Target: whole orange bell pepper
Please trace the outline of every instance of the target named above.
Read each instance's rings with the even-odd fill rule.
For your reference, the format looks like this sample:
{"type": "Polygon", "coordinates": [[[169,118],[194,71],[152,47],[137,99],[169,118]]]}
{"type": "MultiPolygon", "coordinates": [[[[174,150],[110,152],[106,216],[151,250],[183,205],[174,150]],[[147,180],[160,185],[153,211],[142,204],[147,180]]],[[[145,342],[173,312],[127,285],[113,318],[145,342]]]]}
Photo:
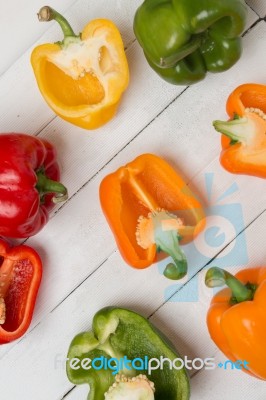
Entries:
{"type": "Polygon", "coordinates": [[[226,122],[220,121],[214,121],[213,124],[216,130],[222,133],[222,150],[220,158],[220,162],[225,169],[232,173],[252,175],[266,179],[266,137],[265,133],[266,129],[266,85],[254,84],[245,84],[236,88],[230,95],[227,101],[227,112],[231,120],[226,122]]]}
{"type": "Polygon", "coordinates": [[[204,212],[200,203],[193,195],[183,180],[168,163],[159,157],[151,154],[142,154],[133,161],[122,167],[104,178],[100,186],[100,196],[101,206],[116,240],[119,249],[125,261],[131,266],[139,269],[149,267],[156,259],[156,252],[161,251],[172,256],[174,263],[169,263],[163,274],[170,279],[180,279],[187,273],[187,260],[178,243],[184,244],[189,242],[204,228],[204,212]]]}
{"type": "Polygon", "coordinates": [[[210,335],[213,340],[220,349],[231,361],[235,362],[239,360],[246,362],[248,368],[243,368],[242,370],[260,379],[266,380],[266,365],[265,361],[266,357],[265,335],[266,329],[266,267],[255,268],[251,268],[240,271],[234,276],[228,272],[216,267],[208,269],[205,280],[208,287],[221,286],[225,284],[229,287],[224,289],[214,296],[207,314],[207,323],[210,335]]]}
{"type": "Polygon", "coordinates": [[[115,115],[121,96],[128,84],[129,74],[128,66],[120,33],[114,23],[105,19],[97,19],[90,22],[79,36],[75,34],[66,19],[52,8],[46,6],[40,9],[38,16],[40,21],[47,21],[56,20],[60,25],[64,34],[64,41],[51,44],[38,45],[33,51],[31,57],[31,62],[39,88],[45,100],[55,113],[69,122],[86,129],[94,129],[103,125],[115,115]]]}

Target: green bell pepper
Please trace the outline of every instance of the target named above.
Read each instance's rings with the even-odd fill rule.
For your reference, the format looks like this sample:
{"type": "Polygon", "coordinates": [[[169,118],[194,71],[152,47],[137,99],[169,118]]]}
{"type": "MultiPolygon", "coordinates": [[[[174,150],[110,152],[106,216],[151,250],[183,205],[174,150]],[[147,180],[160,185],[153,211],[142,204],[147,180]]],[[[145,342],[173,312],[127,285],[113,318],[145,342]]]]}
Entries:
{"type": "Polygon", "coordinates": [[[86,383],[90,385],[88,400],[103,400],[107,398],[139,399],[143,398],[161,400],[188,400],[190,393],[190,384],[184,364],[171,343],[146,319],[137,313],[123,308],[107,307],[97,312],[94,317],[91,332],[84,332],[76,336],[70,344],[67,360],[67,374],[70,381],[75,384],[81,384],[86,383]],[[152,363],[152,359],[160,360],[161,356],[172,361],[177,368],[172,368],[169,361],[163,362],[163,368],[147,368],[148,362],[152,363]],[[133,397],[133,387],[139,386],[133,397]],[[122,380],[122,384],[118,391],[117,386],[122,380]],[[153,388],[153,383],[155,392],[153,397],[153,391],[148,388],[153,388]],[[148,395],[142,397],[145,391],[148,395]],[[146,375],[147,371],[149,375],[147,379],[146,375]],[[119,391],[121,397],[117,396],[119,391]],[[124,375],[115,375],[119,373],[124,375]]]}
{"type": "Polygon", "coordinates": [[[207,71],[214,72],[221,72],[228,69],[237,62],[241,55],[242,49],[240,36],[245,27],[247,9],[244,0],[145,0],[143,4],[137,9],[134,20],[134,31],[137,39],[143,49],[147,60],[151,67],[164,79],[172,84],[183,85],[191,84],[201,80],[205,77],[207,71]]]}

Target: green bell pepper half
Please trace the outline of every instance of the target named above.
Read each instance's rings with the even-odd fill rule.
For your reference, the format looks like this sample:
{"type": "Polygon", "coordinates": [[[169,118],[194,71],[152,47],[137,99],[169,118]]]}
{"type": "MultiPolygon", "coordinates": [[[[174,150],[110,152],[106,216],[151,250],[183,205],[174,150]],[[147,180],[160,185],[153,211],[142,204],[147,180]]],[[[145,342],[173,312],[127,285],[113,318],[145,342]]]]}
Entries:
{"type": "Polygon", "coordinates": [[[214,72],[221,72],[227,70],[237,62],[241,55],[242,49],[240,36],[245,27],[247,11],[247,7],[244,0],[147,0],[136,10],[134,21],[134,31],[137,39],[143,50],[149,64],[161,77],[172,84],[187,85],[200,81],[205,77],[207,71],[214,72]]]}
{"type": "MultiPolygon", "coordinates": [[[[66,368],[68,377],[71,382],[75,384],[82,384],[86,383],[90,385],[90,391],[88,396],[88,400],[104,400],[104,395],[115,381],[115,374],[114,370],[108,368],[99,370],[91,368],[85,368],[73,369],[71,365],[71,360],[78,359],[81,365],[82,360],[88,359],[93,360],[102,356],[108,359],[115,358],[119,360],[126,356],[129,360],[149,358],[147,359],[164,357],[173,360],[180,357],[174,347],[165,336],[152,325],[147,319],[136,313],[127,309],[112,307],[106,307],[97,312],[93,318],[92,331],[78,334],[72,341],[68,352],[66,368]]],[[[190,388],[189,379],[185,368],[180,364],[180,369],[171,369],[168,362],[163,364],[163,369],[157,369],[152,371],[147,378],[155,384],[155,400],[188,400],[190,395],[190,388]]],[[[129,376],[147,373],[146,369],[142,370],[130,370],[124,368],[120,373],[129,376]]]]}

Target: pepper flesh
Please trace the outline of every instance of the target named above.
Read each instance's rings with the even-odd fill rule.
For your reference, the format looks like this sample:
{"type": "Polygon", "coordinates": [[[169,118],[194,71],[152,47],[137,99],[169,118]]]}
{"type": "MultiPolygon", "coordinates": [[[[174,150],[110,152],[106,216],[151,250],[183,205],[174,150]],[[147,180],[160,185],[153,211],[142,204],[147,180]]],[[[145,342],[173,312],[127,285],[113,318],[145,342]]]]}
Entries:
{"type": "Polygon", "coordinates": [[[49,213],[56,203],[67,199],[67,189],[58,181],[60,177],[59,166],[56,159],[56,150],[49,142],[30,135],[15,133],[0,134],[0,235],[11,238],[23,238],[34,235],[39,232],[48,221],[49,213]]]}
{"type": "MultiPolygon", "coordinates": [[[[119,360],[119,361],[125,357],[131,361],[137,358],[142,360],[154,358],[159,358],[162,356],[172,361],[181,357],[171,343],[148,321],[140,315],[132,311],[126,309],[113,307],[106,307],[96,313],[93,319],[92,332],[84,332],[76,336],[72,341],[70,345],[67,357],[67,374],[70,381],[74,384],[82,384],[86,383],[90,385],[90,389],[88,400],[104,400],[104,393],[106,393],[115,381],[116,368],[102,368],[97,370],[93,368],[93,362],[90,363],[91,368],[82,368],[82,361],[89,358],[92,362],[95,358],[106,357],[109,361],[111,358],[119,360]],[[80,368],[77,369],[71,368],[71,359],[78,359],[80,368]]],[[[186,369],[180,364],[174,364],[181,369],[170,368],[169,363],[165,363],[163,369],[150,371],[149,380],[154,383],[155,395],[155,400],[189,400],[190,387],[186,369]]],[[[129,368],[125,367],[122,373],[127,376],[147,373],[143,360],[143,364],[139,362],[136,371],[131,364],[129,368]]],[[[115,366],[119,369],[119,363],[115,366]]]]}
{"type": "Polygon", "coordinates": [[[56,19],[62,27],[64,34],[63,42],[52,44],[43,44],[34,49],[31,56],[31,62],[39,88],[45,100],[55,113],[67,121],[85,129],[94,129],[98,128],[110,120],[116,113],[121,96],[128,84],[129,76],[128,66],[120,33],[112,21],[104,19],[96,19],[87,24],[80,36],[76,36],[67,21],[56,11],[46,6],[39,11],[39,20],[46,21],[56,19]]]}
{"type": "Polygon", "coordinates": [[[225,0],[221,1],[211,0],[145,0],[136,12],[134,20],[134,31],[138,41],[143,49],[146,58],[151,67],[164,79],[173,84],[185,85],[197,82],[205,77],[207,71],[214,72],[220,72],[229,69],[240,58],[242,49],[240,36],[245,27],[247,8],[243,0],[225,0]]]}
{"type": "Polygon", "coordinates": [[[42,263],[40,258],[36,251],[29,247],[24,245],[17,246],[12,248],[4,241],[0,239],[0,345],[17,339],[23,335],[29,327],[33,313],[36,299],[42,275],[42,263]]]}
{"type": "Polygon", "coordinates": [[[221,164],[227,171],[237,174],[253,175],[262,178],[266,178],[266,85],[252,84],[243,84],[235,89],[228,98],[226,106],[230,121],[226,122],[220,121],[214,121],[213,124],[216,130],[222,133],[222,149],[220,159],[221,164]]]}
{"type": "MultiPolygon", "coordinates": [[[[180,243],[183,244],[190,242],[203,229],[205,221],[203,208],[199,202],[193,195],[183,180],[168,163],[159,157],[152,154],[143,154],[130,163],[105,177],[101,183],[100,188],[100,199],[102,208],[116,241],[121,254],[125,261],[131,266],[139,269],[149,267],[156,259],[157,248],[154,242],[147,249],[140,247],[136,233],[140,217],[149,218],[149,214],[159,209],[165,210],[173,214],[177,214],[184,223],[175,233],[176,237],[180,235],[180,243]]],[[[167,228],[164,233],[167,235],[167,228]]]]}
{"type": "Polygon", "coordinates": [[[266,318],[265,312],[266,302],[266,267],[254,268],[248,268],[237,273],[234,277],[227,272],[214,267],[209,270],[206,275],[206,282],[209,287],[220,286],[226,283],[230,288],[223,289],[213,297],[207,316],[207,323],[210,335],[213,340],[216,344],[227,357],[234,362],[238,360],[246,360],[248,369],[244,367],[242,370],[260,379],[266,380],[266,370],[265,359],[266,355],[265,340],[266,318]]]}

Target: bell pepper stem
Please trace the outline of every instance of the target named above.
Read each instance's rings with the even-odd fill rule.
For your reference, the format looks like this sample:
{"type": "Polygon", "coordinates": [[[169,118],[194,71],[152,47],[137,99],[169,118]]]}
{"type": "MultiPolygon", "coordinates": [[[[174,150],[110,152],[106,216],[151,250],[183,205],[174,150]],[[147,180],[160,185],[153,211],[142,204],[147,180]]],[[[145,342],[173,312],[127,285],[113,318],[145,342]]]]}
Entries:
{"type": "Polygon", "coordinates": [[[194,52],[201,46],[202,42],[202,37],[199,35],[194,36],[196,37],[192,37],[191,41],[183,46],[174,54],[167,57],[164,57],[160,58],[160,67],[163,68],[169,68],[173,67],[181,60],[186,57],[190,54],[194,52]]]}
{"type": "Polygon", "coordinates": [[[232,292],[232,296],[231,301],[238,303],[245,301],[253,300],[254,294],[254,290],[250,289],[250,285],[245,285],[241,282],[234,276],[225,270],[217,267],[211,267],[207,272],[205,278],[205,285],[211,288],[226,285],[230,288],[232,292]]]}
{"type": "Polygon", "coordinates": [[[248,118],[244,117],[235,116],[233,120],[227,121],[221,121],[219,120],[213,121],[213,125],[216,131],[220,132],[221,133],[229,138],[234,142],[246,142],[249,136],[251,136],[251,132],[250,130],[248,118]]]}
{"type": "Polygon", "coordinates": [[[175,263],[169,263],[166,267],[164,271],[164,276],[172,280],[177,280],[182,278],[186,275],[187,271],[187,262],[186,257],[183,251],[180,247],[179,242],[179,237],[176,231],[171,231],[165,232],[165,230],[160,236],[155,234],[155,242],[159,251],[161,250],[171,256],[174,262],[175,263]]]}
{"type": "Polygon", "coordinates": [[[64,35],[64,38],[71,37],[77,37],[74,32],[72,28],[68,22],[62,15],[52,8],[48,6],[43,6],[40,10],[38,14],[37,13],[39,21],[43,22],[50,21],[54,20],[59,23],[64,35]]]}
{"type": "Polygon", "coordinates": [[[59,182],[50,179],[46,177],[43,171],[39,171],[36,173],[37,177],[37,181],[36,188],[40,194],[41,199],[43,199],[44,195],[50,193],[54,193],[55,195],[52,199],[53,203],[58,203],[67,200],[68,196],[68,194],[67,190],[65,186],[59,182]]]}

